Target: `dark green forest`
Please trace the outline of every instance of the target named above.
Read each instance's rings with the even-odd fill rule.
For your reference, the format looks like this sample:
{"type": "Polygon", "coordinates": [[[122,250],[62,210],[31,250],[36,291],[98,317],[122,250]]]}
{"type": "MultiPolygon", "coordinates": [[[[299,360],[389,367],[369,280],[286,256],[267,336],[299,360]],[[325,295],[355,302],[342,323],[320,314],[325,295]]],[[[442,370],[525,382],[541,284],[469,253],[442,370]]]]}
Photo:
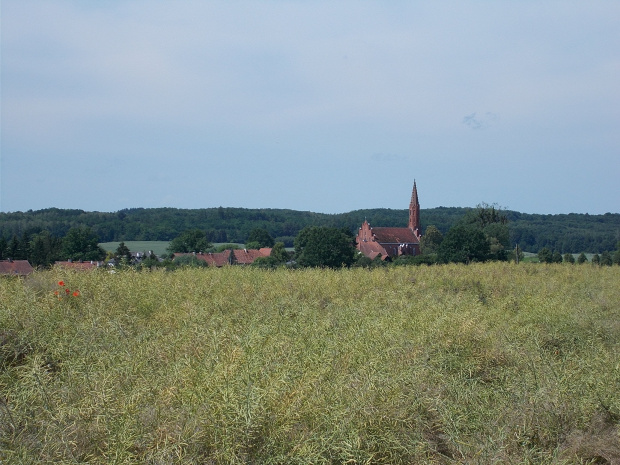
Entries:
{"type": "MultiPolygon", "coordinates": [[[[380,209],[359,210],[338,214],[327,214],[281,209],[252,209],[219,207],[200,209],[153,208],[133,208],[111,213],[52,208],[35,211],[0,213],[0,237],[8,241],[15,236],[22,237],[48,230],[53,237],[64,237],[71,228],[87,225],[101,242],[127,241],[171,240],[188,229],[198,228],[205,231],[209,240],[218,243],[228,242],[245,243],[251,231],[256,228],[264,228],[277,241],[291,247],[298,232],[306,226],[321,226],[347,228],[354,234],[365,218],[374,226],[406,226],[408,219],[408,210],[380,209]]],[[[510,240],[513,247],[518,244],[522,251],[536,253],[543,248],[564,253],[597,253],[614,250],[620,238],[620,214],[607,213],[603,215],[571,214],[543,215],[504,211],[509,220],[510,240]]],[[[438,207],[421,210],[422,232],[429,225],[434,225],[444,234],[471,209],[456,207],[438,207]]]]}

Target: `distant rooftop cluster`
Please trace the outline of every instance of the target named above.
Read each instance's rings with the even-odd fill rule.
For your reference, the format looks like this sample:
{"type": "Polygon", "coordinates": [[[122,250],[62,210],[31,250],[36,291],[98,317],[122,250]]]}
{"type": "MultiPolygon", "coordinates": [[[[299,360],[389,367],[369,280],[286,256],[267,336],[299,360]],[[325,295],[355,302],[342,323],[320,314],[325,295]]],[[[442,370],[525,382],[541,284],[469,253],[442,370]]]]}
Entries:
{"type": "Polygon", "coordinates": [[[209,266],[220,267],[227,265],[248,265],[253,263],[257,258],[270,256],[272,249],[270,248],[263,248],[259,249],[237,249],[227,250],[216,253],[174,253],[175,258],[182,256],[194,256],[196,259],[205,261],[209,266]]]}

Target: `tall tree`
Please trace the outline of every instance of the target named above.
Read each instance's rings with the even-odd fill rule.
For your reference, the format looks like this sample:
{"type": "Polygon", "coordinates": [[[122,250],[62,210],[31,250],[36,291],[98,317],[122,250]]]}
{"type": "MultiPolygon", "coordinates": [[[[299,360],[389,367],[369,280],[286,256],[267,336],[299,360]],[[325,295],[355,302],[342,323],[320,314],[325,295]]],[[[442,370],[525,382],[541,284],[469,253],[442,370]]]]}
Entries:
{"type": "Polygon", "coordinates": [[[22,257],[22,248],[20,244],[20,241],[17,235],[13,235],[13,236],[7,245],[6,250],[6,257],[16,260],[26,259],[26,255],[22,257]]]}
{"type": "Polygon", "coordinates": [[[7,251],[8,242],[7,241],[3,236],[0,236],[0,260],[2,260],[6,258],[8,258],[7,251]]]}
{"type": "Polygon", "coordinates": [[[273,247],[275,243],[274,239],[269,233],[266,229],[260,228],[254,228],[250,233],[248,237],[247,243],[258,243],[259,248],[266,247],[273,247]]]}
{"type": "Polygon", "coordinates": [[[600,265],[605,266],[612,266],[613,263],[612,256],[609,251],[605,251],[601,253],[600,258],[600,265]]]}
{"type": "Polygon", "coordinates": [[[286,263],[289,259],[289,255],[285,248],[284,243],[278,242],[274,244],[271,252],[270,257],[272,257],[279,263],[286,263]]]}
{"type": "Polygon", "coordinates": [[[61,258],[61,254],[63,242],[62,239],[52,236],[49,231],[41,231],[40,233],[33,235],[29,245],[29,254],[28,259],[32,266],[48,266],[61,258]]]}
{"type": "Polygon", "coordinates": [[[451,262],[460,263],[483,262],[489,259],[491,254],[489,242],[483,232],[477,227],[470,225],[465,225],[461,224],[451,228],[445,236],[439,248],[438,257],[439,261],[445,263],[451,262]]]}
{"type": "Polygon", "coordinates": [[[616,250],[613,255],[613,263],[617,265],[620,265],[620,240],[617,245],[616,250]]]}
{"type": "Polygon", "coordinates": [[[553,253],[547,247],[543,247],[538,253],[537,255],[540,263],[552,263],[553,261],[553,253]]]}
{"type": "Polygon", "coordinates": [[[115,253],[115,257],[119,260],[125,261],[127,264],[131,264],[132,257],[130,249],[128,248],[124,242],[120,242],[117,248],[115,253]]]}
{"type": "Polygon", "coordinates": [[[81,260],[86,261],[96,260],[101,260],[106,256],[106,252],[98,244],[98,239],[91,229],[84,226],[71,228],[63,239],[62,254],[63,258],[77,261],[81,260]]]}
{"type": "Polygon", "coordinates": [[[205,232],[199,229],[190,229],[192,230],[187,230],[170,242],[167,250],[172,253],[189,253],[196,252],[194,253],[204,252],[212,246],[207,239],[205,232]]]}
{"type": "Polygon", "coordinates": [[[351,242],[351,237],[338,228],[310,226],[303,229],[298,235],[295,240],[295,249],[297,262],[302,266],[340,268],[344,266],[349,267],[354,262],[355,249],[351,242]]]}
{"type": "Polygon", "coordinates": [[[489,259],[502,260],[508,260],[508,254],[507,249],[510,248],[510,237],[508,223],[508,218],[505,212],[494,205],[490,205],[483,203],[478,205],[475,209],[469,211],[461,220],[460,224],[476,228],[483,232],[489,244],[489,259]]]}
{"type": "Polygon", "coordinates": [[[439,229],[433,225],[429,225],[426,229],[424,234],[421,239],[420,247],[423,254],[434,254],[438,252],[440,244],[443,240],[443,236],[439,229]]]}

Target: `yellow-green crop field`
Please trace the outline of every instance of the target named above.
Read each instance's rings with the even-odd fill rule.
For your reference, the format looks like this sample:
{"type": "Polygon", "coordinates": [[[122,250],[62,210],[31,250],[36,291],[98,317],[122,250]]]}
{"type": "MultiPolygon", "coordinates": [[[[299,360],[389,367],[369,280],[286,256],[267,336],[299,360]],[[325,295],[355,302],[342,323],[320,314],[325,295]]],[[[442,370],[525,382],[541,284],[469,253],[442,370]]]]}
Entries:
{"type": "Polygon", "coordinates": [[[275,464],[548,463],[620,463],[620,267],[494,263],[466,266],[455,265],[377,269],[270,271],[237,267],[145,272],[39,272],[26,279],[0,279],[0,463],[115,463],[275,464]]]}

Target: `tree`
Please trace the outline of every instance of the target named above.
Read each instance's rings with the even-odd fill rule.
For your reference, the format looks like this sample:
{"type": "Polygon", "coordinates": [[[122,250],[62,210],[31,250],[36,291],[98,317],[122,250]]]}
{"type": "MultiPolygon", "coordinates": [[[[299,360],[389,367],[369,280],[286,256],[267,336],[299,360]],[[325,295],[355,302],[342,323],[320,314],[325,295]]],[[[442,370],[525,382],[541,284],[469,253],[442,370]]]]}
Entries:
{"type": "Polygon", "coordinates": [[[567,253],[565,255],[564,253],[563,261],[567,263],[573,264],[575,263],[575,259],[572,253],[567,253]]]}
{"type": "Polygon", "coordinates": [[[584,252],[581,252],[579,256],[578,257],[577,262],[578,264],[587,263],[588,261],[588,260],[584,252]]]}
{"type": "Polygon", "coordinates": [[[50,265],[61,258],[61,253],[63,241],[60,238],[54,237],[47,231],[41,231],[40,233],[33,235],[29,245],[29,250],[28,259],[32,266],[41,266],[45,267],[50,265]]]}
{"type": "Polygon", "coordinates": [[[229,243],[227,244],[222,244],[216,247],[215,250],[216,253],[222,252],[226,250],[238,250],[242,248],[237,244],[233,244],[229,243]]]}
{"type": "Polygon", "coordinates": [[[486,226],[483,231],[489,243],[491,258],[498,260],[505,261],[508,259],[508,253],[506,249],[510,247],[509,230],[507,224],[493,223],[486,226]]]}
{"type": "Polygon", "coordinates": [[[465,214],[458,224],[476,228],[483,232],[489,244],[489,254],[488,259],[493,259],[505,261],[509,258],[506,249],[510,247],[510,238],[508,224],[508,218],[506,214],[494,205],[490,205],[483,203],[472,210],[465,214]]]}
{"type": "Polygon", "coordinates": [[[0,260],[2,260],[6,258],[8,258],[7,253],[7,249],[8,243],[4,237],[0,236],[0,260]]]}
{"type": "Polygon", "coordinates": [[[194,253],[204,252],[212,246],[207,240],[206,233],[199,229],[185,230],[181,235],[171,240],[167,249],[170,253],[189,253],[196,252],[194,253]]]}
{"type": "Polygon", "coordinates": [[[279,263],[286,263],[290,258],[288,253],[285,248],[284,243],[280,242],[274,243],[274,245],[270,254],[270,257],[272,257],[279,263]]]}
{"type": "Polygon", "coordinates": [[[13,235],[12,239],[8,242],[6,249],[6,257],[16,260],[26,259],[25,255],[22,259],[22,251],[21,253],[22,248],[20,244],[20,241],[17,235],[13,235]]]}
{"type": "Polygon", "coordinates": [[[354,262],[355,249],[352,244],[351,237],[341,230],[337,228],[314,226],[308,226],[301,230],[295,240],[295,250],[297,262],[302,266],[340,268],[344,266],[349,267],[354,262]]]}
{"type": "Polygon", "coordinates": [[[30,236],[27,232],[23,232],[20,240],[19,241],[18,252],[14,258],[22,260],[27,260],[28,258],[30,247],[30,236]]]}
{"type": "Polygon", "coordinates": [[[271,269],[276,269],[283,264],[270,255],[266,257],[258,257],[252,262],[251,266],[256,268],[271,269]]]}
{"type": "Polygon", "coordinates": [[[124,259],[129,263],[131,262],[132,258],[130,250],[125,244],[124,242],[121,242],[118,246],[115,253],[115,257],[120,260],[124,259]]]}
{"type": "Polygon", "coordinates": [[[439,229],[433,225],[429,225],[426,229],[425,233],[422,237],[420,242],[421,254],[434,254],[438,252],[440,244],[443,240],[443,236],[439,229]]]}
{"type": "Polygon", "coordinates": [[[106,256],[106,252],[98,244],[98,239],[91,229],[85,226],[71,228],[63,239],[62,252],[63,258],[76,261],[81,260],[86,261],[101,260],[106,256]]]}
{"type": "Polygon", "coordinates": [[[161,262],[156,255],[151,252],[148,256],[142,259],[137,268],[140,270],[150,270],[154,268],[162,267],[164,262],[161,262]]]}
{"type": "Polygon", "coordinates": [[[254,228],[250,233],[246,242],[251,243],[256,242],[259,246],[256,248],[269,247],[273,247],[275,243],[274,239],[267,230],[260,228],[254,228]]]}
{"type": "Polygon", "coordinates": [[[612,260],[614,264],[619,265],[620,265],[620,240],[617,245],[616,250],[613,255],[613,259],[612,260]]]}
{"type": "Polygon", "coordinates": [[[438,260],[444,263],[453,262],[457,263],[484,262],[490,258],[490,244],[483,232],[475,226],[461,224],[451,228],[445,236],[439,248],[438,256],[438,260]]]}
{"type": "Polygon", "coordinates": [[[559,251],[555,251],[552,255],[552,262],[555,263],[562,263],[562,256],[560,252],[559,251]]]}
{"type": "Polygon", "coordinates": [[[269,269],[274,269],[279,267],[283,265],[289,261],[290,257],[284,246],[284,243],[278,241],[273,247],[270,256],[266,257],[257,257],[252,264],[253,267],[269,269]]]}
{"type": "Polygon", "coordinates": [[[591,261],[593,265],[600,265],[600,261],[601,261],[599,254],[594,254],[591,261]]]}
{"type": "Polygon", "coordinates": [[[610,255],[609,251],[603,251],[600,257],[600,265],[603,266],[612,266],[613,263],[611,253],[610,255]]]}
{"type": "Polygon", "coordinates": [[[356,257],[354,264],[355,267],[366,268],[371,268],[373,264],[373,260],[366,256],[361,253],[359,253],[356,257]]]}
{"type": "Polygon", "coordinates": [[[552,263],[553,259],[553,255],[552,253],[547,247],[543,247],[538,253],[537,255],[540,263],[552,263]]]}
{"type": "Polygon", "coordinates": [[[494,205],[489,205],[485,203],[481,203],[477,207],[466,214],[464,218],[466,224],[477,224],[483,231],[489,224],[502,224],[507,225],[508,221],[508,218],[506,214],[494,205]]]}

